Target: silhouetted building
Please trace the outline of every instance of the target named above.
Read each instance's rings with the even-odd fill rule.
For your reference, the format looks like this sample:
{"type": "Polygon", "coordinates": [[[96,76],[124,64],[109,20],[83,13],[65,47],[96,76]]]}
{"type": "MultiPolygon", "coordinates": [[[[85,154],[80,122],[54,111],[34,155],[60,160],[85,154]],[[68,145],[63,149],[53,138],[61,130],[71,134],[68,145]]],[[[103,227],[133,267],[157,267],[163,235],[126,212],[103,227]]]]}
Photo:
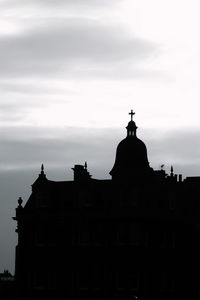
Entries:
{"type": "Polygon", "coordinates": [[[119,143],[113,168],[110,172],[112,180],[98,180],[91,178],[86,165],[74,165],[74,181],[57,182],[47,179],[43,165],[39,176],[32,186],[32,194],[23,208],[20,197],[16,211],[17,230],[19,239],[16,249],[16,266],[15,275],[18,286],[26,290],[54,293],[64,293],[68,296],[83,297],[109,297],[141,295],[146,299],[199,299],[199,285],[200,215],[200,177],[190,177],[182,181],[182,177],[174,174],[172,166],[170,175],[167,175],[163,169],[155,171],[149,165],[146,146],[136,135],[137,128],[135,123],[132,119],[134,113],[130,111],[131,119],[127,127],[127,137],[119,143]]]}
{"type": "Polygon", "coordinates": [[[16,290],[14,277],[8,270],[4,270],[4,272],[2,273],[0,273],[0,295],[1,299],[15,299],[11,297],[15,294],[15,292],[16,290]]]}
{"type": "Polygon", "coordinates": [[[0,280],[1,284],[3,282],[10,282],[14,281],[14,278],[8,270],[4,270],[4,272],[2,273],[0,273],[0,280]]]}

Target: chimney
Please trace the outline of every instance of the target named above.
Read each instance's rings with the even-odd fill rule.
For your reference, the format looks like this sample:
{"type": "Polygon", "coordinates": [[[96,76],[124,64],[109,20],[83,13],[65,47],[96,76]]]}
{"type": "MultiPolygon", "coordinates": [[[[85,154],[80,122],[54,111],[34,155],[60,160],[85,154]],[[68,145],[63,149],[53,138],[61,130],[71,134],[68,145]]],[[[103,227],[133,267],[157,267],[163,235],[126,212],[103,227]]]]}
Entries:
{"type": "Polygon", "coordinates": [[[75,165],[72,169],[74,172],[74,181],[77,182],[81,182],[89,180],[91,177],[91,176],[87,170],[87,164],[86,162],[84,166],[82,165],[75,165]]]}

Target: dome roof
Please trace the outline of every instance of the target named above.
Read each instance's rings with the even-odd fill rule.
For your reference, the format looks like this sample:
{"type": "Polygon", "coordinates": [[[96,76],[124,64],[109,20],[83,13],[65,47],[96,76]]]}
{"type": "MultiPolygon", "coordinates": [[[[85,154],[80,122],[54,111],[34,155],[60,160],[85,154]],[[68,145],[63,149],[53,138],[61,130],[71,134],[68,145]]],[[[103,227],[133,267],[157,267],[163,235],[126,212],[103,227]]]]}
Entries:
{"type": "Polygon", "coordinates": [[[138,138],[134,136],[135,137],[130,137],[128,136],[120,142],[117,148],[116,159],[120,160],[120,164],[127,163],[131,164],[134,163],[134,166],[138,166],[139,167],[144,166],[148,166],[149,165],[147,157],[147,149],[144,143],[138,138]]]}
{"type": "Polygon", "coordinates": [[[147,154],[147,149],[145,145],[136,135],[136,131],[137,127],[134,121],[132,119],[126,128],[127,130],[127,137],[121,141],[118,145],[116,152],[116,156],[115,163],[111,171],[110,170],[110,175],[114,178],[124,179],[136,177],[140,177],[147,174],[152,170],[149,165],[147,154]]]}
{"type": "Polygon", "coordinates": [[[147,168],[149,168],[149,165],[147,155],[147,150],[145,144],[139,139],[135,136],[128,136],[120,142],[117,148],[116,155],[116,159],[113,168],[110,173],[113,177],[113,175],[121,173],[125,175],[125,174],[129,173],[133,174],[137,172],[137,173],[147,168]]]}

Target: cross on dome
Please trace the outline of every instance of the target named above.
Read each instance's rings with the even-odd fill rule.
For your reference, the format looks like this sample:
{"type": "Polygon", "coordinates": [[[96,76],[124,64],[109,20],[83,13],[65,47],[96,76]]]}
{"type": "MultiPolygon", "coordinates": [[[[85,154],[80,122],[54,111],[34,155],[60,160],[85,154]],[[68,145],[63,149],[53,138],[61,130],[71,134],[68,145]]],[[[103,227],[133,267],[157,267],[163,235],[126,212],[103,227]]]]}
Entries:
{"type": "Polygon", "coordinates": [[[133,121],[133,115],[135,115],[135,111],[134,113],[132,109],[131,112],[128,114],[131,115],[131,121],[133,121]]]}

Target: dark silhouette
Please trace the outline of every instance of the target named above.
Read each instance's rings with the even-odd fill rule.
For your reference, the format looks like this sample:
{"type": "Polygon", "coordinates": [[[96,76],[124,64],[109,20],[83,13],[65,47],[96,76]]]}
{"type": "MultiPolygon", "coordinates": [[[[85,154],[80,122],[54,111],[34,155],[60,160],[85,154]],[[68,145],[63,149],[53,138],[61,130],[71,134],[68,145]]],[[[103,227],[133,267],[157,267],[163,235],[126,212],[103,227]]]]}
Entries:
{"type": "Polygon", "coordinates": [[[130,111],[131,119],[127,127],[127,137],[118,144],[115,163],[111,171],[112,180],[97,180],[92,178],[87,169],[87,164],[74,166],[74,181],[58,182],[48,180],[45,174],[43,164],[39,176],[32,186],[32,194],[23,208],[21,198],[19,198],[16,210],[17,231],[19,239],[16,249],[16,263],[15,276],[18,290],[18,294],[51,297],[63,295],[67,298],[71,298],[130,299],[199,299],[199,283],[200,217],[199,205],[200,187],[200,177],[188,177],[183,182],[180,174],[177,179],[172,166],[170,175],[166,174],[162,165],[160,170],[153,170],[149,165],[146,146],[137,136],[137,127],[133,119],[134,111],[130,111]]]}

